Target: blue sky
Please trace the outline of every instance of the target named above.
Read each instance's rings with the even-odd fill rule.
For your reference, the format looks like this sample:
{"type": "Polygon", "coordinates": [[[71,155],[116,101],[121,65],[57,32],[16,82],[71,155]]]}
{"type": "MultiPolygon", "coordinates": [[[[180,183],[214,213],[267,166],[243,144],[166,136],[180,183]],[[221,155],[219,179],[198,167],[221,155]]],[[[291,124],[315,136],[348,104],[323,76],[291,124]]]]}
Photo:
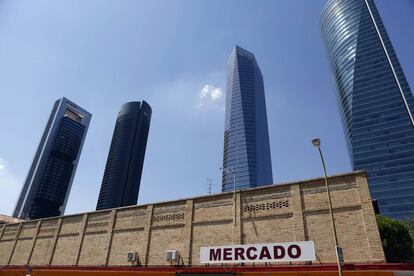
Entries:
{"type": "MultiPolygon", "coordinates": [[[[129,1],[78,0],[56,1],[0,1],[0,214],[11,214],[55,99],[65,96],[93,114],[65,214],[91,211],[95,209],[116,117],[120,107],[124,102],[145,100],[152,106],[153,112],[139,198],[141,204],[207,194],[207,178],[215,179],[214,193],[220,191],[220,168],[222,161],[224,118],[224,100],[227,59],[234,45],[238,44],[254,53],[264,76],[274,181],[279,183],[321,176],[322,170],[318,155],[310,141],[314,136],[320,136],[329,174],[346,172],[351,170],[336,102],[334,87],[319,29],[319,18],[325,0],[198,1],[173,0],[129,1]]],[[[377,5],[411,87],[414,88],[414,59],[412,51],[414,32],[414,0],[376,0],[377,5]]]]}

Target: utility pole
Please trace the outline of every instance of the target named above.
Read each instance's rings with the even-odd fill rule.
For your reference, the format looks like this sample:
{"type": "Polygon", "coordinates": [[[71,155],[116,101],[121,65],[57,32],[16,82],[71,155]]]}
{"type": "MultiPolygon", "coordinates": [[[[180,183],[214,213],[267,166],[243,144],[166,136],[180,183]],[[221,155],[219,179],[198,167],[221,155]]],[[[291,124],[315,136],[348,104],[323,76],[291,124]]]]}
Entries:
{"type": "Polygon", "coordinates": [[[207,186],[208,190],[210,196],[211,195],[213,183],[214,180],[209,178],[207,178],[207,180],[208,184],[207,182],[208,188],[207,186]]]}

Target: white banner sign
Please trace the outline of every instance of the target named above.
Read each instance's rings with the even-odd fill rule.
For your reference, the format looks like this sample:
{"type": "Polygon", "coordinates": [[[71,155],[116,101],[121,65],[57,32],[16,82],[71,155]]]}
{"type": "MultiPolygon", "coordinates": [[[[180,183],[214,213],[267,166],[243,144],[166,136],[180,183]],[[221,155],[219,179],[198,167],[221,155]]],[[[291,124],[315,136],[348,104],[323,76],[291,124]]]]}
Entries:
{"type": "Polygon", "coordinates": [[[238,245],[220,246],[200,247],[200,263],[233,263],[256,262],[275,262],[298,261],[315,261],[315,256],[314,241],[302,241],[300,242],[272,243],[268,244],[256,244],[238,245]]]}

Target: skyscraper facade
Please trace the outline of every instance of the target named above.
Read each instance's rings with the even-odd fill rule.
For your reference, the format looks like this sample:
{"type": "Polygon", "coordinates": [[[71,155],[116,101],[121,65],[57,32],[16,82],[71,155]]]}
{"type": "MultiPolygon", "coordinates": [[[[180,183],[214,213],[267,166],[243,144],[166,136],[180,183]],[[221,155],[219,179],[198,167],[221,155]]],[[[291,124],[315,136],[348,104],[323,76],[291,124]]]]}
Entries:
{"type": "Polygon", "coordinates": [[[250,52],[236,45],[231,54],[227,64],[227,79],[226,96],[225,117],[224,148],[222,174],[222,192],[268,185],[273,183],[268,129],[264,88],[263,77],[254,55],[250,52]]]}
{"type": "Polygon", "coordinates": [[[414,128],[411,114],[414,108],[414,99],[396,55],[373,0],[329,0],[324,8],[321,19],[321,31],[326,47],[333,75],[337,88],[337,97],[351,162],[354,170],[366,169],[368,174],[370,190],[373,198],[377,199],[381,214],[402,220],[413,217],[414,205],[414,128]]]}
{"type": "Polygon", "coordinates": [[[152,111],[148,103],[143,102],[128,102],[122,106],[117,118],[107,161],[97,205],[97,210],[133,205],[137,204],[138,197],[148,135],[152,111]]]}
{"type": "Polygon", "coordinates": [[[91,118],[91,114],[67,99],[63,98],[56,101],[53,108],[31,166],[21,192],[14,211],[13,216],[17,218],[26,219],[35,219],[63,215],[83,145],[91,118]]]}

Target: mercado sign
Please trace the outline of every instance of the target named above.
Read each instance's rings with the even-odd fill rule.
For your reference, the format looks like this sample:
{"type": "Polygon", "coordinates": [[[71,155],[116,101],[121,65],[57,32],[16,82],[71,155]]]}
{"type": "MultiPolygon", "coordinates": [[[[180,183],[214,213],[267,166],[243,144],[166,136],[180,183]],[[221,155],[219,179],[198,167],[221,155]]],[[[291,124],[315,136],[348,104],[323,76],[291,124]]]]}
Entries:
{"type": "Polygon", "coordinates": [[[302,241],[300,242],[272,243],[268,244],[252,244],[238,245],[220,246],[200,247],[200,263],[233,263],[256,262],[279,262],[302,261],[315,261],[315,256],[314,241],[302,241]]]}

